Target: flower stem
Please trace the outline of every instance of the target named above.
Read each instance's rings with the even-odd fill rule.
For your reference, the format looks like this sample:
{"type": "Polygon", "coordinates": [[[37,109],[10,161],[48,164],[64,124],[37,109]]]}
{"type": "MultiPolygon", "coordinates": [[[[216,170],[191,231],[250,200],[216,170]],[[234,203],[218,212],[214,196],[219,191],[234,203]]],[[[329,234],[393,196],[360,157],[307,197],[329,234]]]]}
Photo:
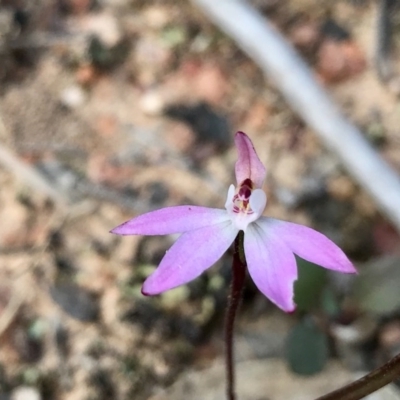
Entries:
{"type": "Polygon", "coordinates": [[[244,236],[243,231],[240,231],[235,240],[234,245],[234,249],[232,269],[232,280],[231,284],[230,295],[226,312],[225,329],[226,355],[227,390],[227,400],[236,400],[235,389],[235,374],[234,367],[233,344],[233,333],[235,318],[240,302],[245,280],[246,272],[246,261],[244,255],[243,240],[244,236]]]}
{"type": "Polygon", "coordinates": [[[399,354],[387,362],[387,363],[352,383],[316,399],[317,400],[356,400],[361,399],[397,379],[400,378],[400,354],[399,354]]]}

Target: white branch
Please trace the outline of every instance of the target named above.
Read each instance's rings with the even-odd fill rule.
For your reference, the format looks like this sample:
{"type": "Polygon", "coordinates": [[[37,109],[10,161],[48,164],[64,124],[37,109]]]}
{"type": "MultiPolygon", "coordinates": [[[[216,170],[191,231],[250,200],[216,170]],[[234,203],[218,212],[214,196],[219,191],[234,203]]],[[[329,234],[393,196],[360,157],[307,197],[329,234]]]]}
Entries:
{"type": "Polygon", "coordinates": [[[258,12],[245,2],[238,0],[191,0],[199,7],[224,31],[237,43],[242,50],[248,54],[263,71],[268,79],[281,91],[290,105],[315,131],[320,137],[326,146],[336,153],[349,172],[374,199],[379,207],[400,231],[400,178],[385,162],[365,139],[359,129],[345,119],[334,102],[329,97],[322,87],[316,82],[308,67],[291,46],[271,25],[268,20],[261,16],[258,12]]]}

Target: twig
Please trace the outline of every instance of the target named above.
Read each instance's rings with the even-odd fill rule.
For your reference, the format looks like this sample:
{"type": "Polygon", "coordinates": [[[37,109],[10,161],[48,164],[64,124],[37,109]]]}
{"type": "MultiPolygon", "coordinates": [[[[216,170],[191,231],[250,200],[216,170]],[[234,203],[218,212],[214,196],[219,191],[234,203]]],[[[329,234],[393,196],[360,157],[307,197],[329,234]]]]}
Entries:
{"type": "MultiPolygon", "coordinates": [[[[0,144],[0,165],[7,169],[19,179],[34,189],[44,193],[56,203],[60,208],[65,209],[67,204],[66,197],[52,186],[42,175],[42,174],[32,167],[20,160],[11,150],[1,143],[0,144]]],[[[0,138],[3,140],[8,137],[4,123],[0,113],[0,138]]]]}
{"type": "Polygon", "coordinates": [[[82,34],[62,34],[54,35],[56,34],[51,34],[47,33],[31,33],[28,35],[24,35],[13,40],[9,40],[8,46],[12,49],[44,48],[47,48],[60,45],[78,46],[85,43],[88,39],[90,35],[82,34]]]}
{"type": "Polygon", "coordinates": [[[74,191],[78,194],[83,197],[89,197],[99,201],[104,202],[110,203],[119,207],[127,211],[135,213],[143,213],[149,211],[149,206],[140,199],[136,198],[132,198],[126,195],[115,189],[109,188],[105,186],[100,184],[96,184],[86,179],[81,179],[76,185],[74,191]]]}
{"type": "Polygon", "coordinates": [[[392,54],[393,50],[393,28],[394,20],[399,11],[399,7],[398,0],[380,0],[378,2],[376,31],[377,31],[374,62],[379,79],[396,95],[400,95],[400,77],[395,71],[392,54]]]}
{"type": "Polygon", "coordinates": [[[400,378],[400,355],[398,355],[382,366],[356,381],[325,395],[315,400],[358,400],[363,398],[399,378],[400,378]]]}
{"type": "MultiPolygon", "coordinates": [[[[23,162],[8,147],[0,143],[0,164],[31,188],[35,190],[43,193],[53,200],[56,205],[63,211],[68,213],[70,207],[71,193],[75,194],[79,196],[91,197],[97,200],[110,202],[124,209],[135,212],[143,212],[148,210],[138,200],[134,200],[116,190],[100,185],[95,184],[85,179],[81,179],[77,182],[76,187],[68,188],[68,191],[64,190],[58,184],[55,180],[46,178],[42,173],[35,168],[23,162]]],[[[0,139],[4,139],[8,137],[5,126],[0,115],[0,139]]]]}
{"type": "Polygon", "coordinates": [[[378,2],[377,19],[377,36],[375,54],[375,64],[379,78],[384,82],[386,82],[393,77],[393,67],[391,64],[390,55],[392,48],[392,27],[391,14],[394,3],[394,0],[381,0],[378,2]]]}
{"type": "Polygon", "coordinates": [[[14,319],[18,311],[24,300],[24,295],[17,290],[14,290],[10,300],[0,317],[0,337],[2,336],[14,319]]]}
{"type": "Polygon", "coordinates": [[[198,6],[224,31],[234,40],[242,50],[248,54],[263,71],[268,79],[280,90],[293,109],[315,130],[326,146],[336,153],[350,173],[373,198],[381,210],[393,223],[400,233],[400,179],[364,138],[360,130],[345,119],[335,104],[314,78],[308,67],[285,39],[271,26],[270,22],[245,2],[238,0],[191,0],[198,6]]]}
{"type": "Polygon", "coordinates": [[[22,161],[9,149],[0,143],[0,164],[14,174],[19,179],[34,189],[44,193],[58,205],[65,209],[66,203],[67,205],[66,198],[62,194],[52,187],[50,183],[37,171],[22,161]]]}

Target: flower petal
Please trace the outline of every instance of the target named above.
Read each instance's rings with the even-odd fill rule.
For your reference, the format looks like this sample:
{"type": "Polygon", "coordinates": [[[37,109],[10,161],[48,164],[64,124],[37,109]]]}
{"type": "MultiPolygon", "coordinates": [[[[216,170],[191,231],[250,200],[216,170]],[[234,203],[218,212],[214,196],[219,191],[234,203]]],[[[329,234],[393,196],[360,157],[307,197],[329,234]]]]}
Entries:
{"type": "Polygon", "coordinates": [[[184,205],[184,206],[168,207],[144,214],[132,219],[113,229],[111,232],[120,235],[163,235],[184,232],[223,222],[230,219],[226,210],[184,205]]]}
{"type": "Polygon", "coordinates": [[[219,259],[229,247],[237,235],[238,230],[234,228],[231,222],[229,221],[187,232],[182,235],[165,255],[160,264],[153,274],[149,276],[143,284],[142,293],[146,295],[155,295],[188,282],[196,278],[219,259]]]}
{"type": "Polygon", "coordinates": [[[255,189],[251,194],[249,199],[250,207],[257,216],[257,218],[262,214],[266,206],[267,201],[267,197],[265,193],[262,189],[255,189]]]}
{"type": "Polygon", "coordinates": [[[238,159],[235,165],[235,169],[237,184],[239,185],[246,179],[251,179],[257,188],[261,188],[263,184],[266,174],[266,169],[258,157],[251,141],[245,133],[238,131],[235,136],[235,143],[238,150],[238,159]]]}
{"type": "Polygon", "coordinates": [[[261,292],[279,307],[286,312],[294,312],[295,306],[293,298],[294,294],[294,282],[297,278],[297,269],[295,257],[288,247],[279,237],[264,230],[258,226],[258,221],[248,226],[244,239],[244,250],[249,272],[254,282],[261,292]]]}
{"type": "Polygon", "coordinates": [[[231,184],[228,190],[227,197],[225,205],[225,209],[226,208],[228,212],[232,212],[234,204],[233,202],[233,198],[235,194],[235,188],[233,184],[231,184]]]}
{"type": "Polygon", "coordinates": [[[270,232],[271,235],[277,236],[298,256],[308,261],[329,269],[345,273],[357,273],[355,268],[341,249],[334,243],[324,235],[308,227],[302,225],[274,219],[262,217],[257,222],[264,230],[270,232]]]}

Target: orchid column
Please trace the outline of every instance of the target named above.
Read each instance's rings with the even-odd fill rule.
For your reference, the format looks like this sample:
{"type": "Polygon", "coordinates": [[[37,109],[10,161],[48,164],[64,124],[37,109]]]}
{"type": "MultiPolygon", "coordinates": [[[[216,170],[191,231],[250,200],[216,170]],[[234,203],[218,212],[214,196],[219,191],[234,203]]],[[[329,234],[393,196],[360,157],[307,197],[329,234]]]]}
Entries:
{"type": "Polygon", "coordinates": [[[233,323],[243,283],[246,264],[250,275],[259,290],[282,310],[289,312],[295,311],[294,297],[294,283],[297,278],[297,268],[294,254],[308,261],[329,269],[345,273],[356,273],[355,269],[342,250],[324,235],[308,227],[262,216],[267,203],[266,193],[261,189],[267,172],[259,159],[249,138],[244,132],[236,132],[235,141],[238,152],[238,159],[235,166],[236,186],[231,185],[228,190],[225,209],[218,209],[187,205],[165,208],[144,214],[128,221],[110,231],[120,235],[163,235],[181,233],[180,237],[165,255],[157,269],[145,281],[142,288],[143,295],[155,295],[191,281],[219,260],[235,240],[235,245],[231,301],[227,316],[227,340],[228,358],[231,370],[228,374],[228,400],[234,400],[232,353],[232,333],[233,323]]]}

